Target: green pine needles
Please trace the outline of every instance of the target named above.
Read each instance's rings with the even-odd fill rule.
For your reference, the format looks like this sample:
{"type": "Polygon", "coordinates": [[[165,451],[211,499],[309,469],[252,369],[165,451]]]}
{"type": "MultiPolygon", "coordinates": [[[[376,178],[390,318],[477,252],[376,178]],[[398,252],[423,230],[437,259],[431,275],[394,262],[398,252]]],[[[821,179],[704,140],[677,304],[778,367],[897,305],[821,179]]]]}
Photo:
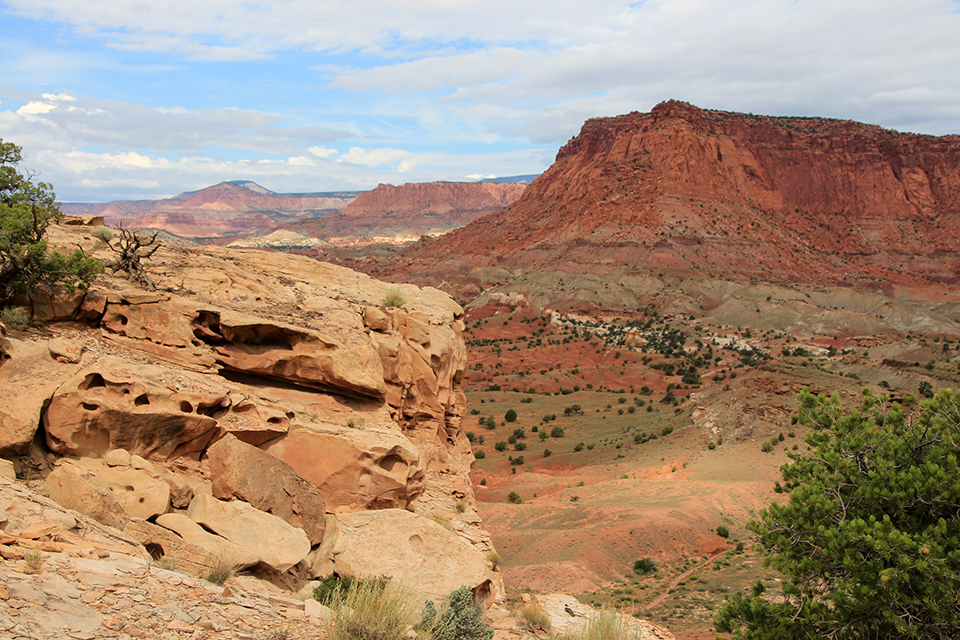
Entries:
{"type": "Polygon", "coordinates": [[[733,634],[733,638],[781,640],[822,638],[847,639],[956,638],[960,627],[960,415],[960,394],[947,390],[918,405],[909,397],[901,404],[871,395],[867,389],[861,408],[847,411],[840,404],[839,396],[815,396],[803,390],[798,421],[812,428],[806,440],[811,449],[805,453],[789,453],[793,461],[782,468],[790,501],[785,505],[774,503],[749,525],[768,554],[766,563],[786,576],[779,591],[768,594],[760,582],[750,592],[731,595],[714,620],[717,631],[733,634]]]}
{"type": "Polygon", "coordinates": [[[16,297],[29,297],[39,285],[53,286],[59,284],[69,288],[86,288],[103,267],[99,261],[86,257],[79,248],[66,257],[57,251],[49,252],[44,237],[48,226],[63,216],[57,207],[51,185],[41,182],[34,184],[30,178],[20,173],[17,168],[22,159],[20,146],[0,140],[0,307],[9,305],[16,297]]]}

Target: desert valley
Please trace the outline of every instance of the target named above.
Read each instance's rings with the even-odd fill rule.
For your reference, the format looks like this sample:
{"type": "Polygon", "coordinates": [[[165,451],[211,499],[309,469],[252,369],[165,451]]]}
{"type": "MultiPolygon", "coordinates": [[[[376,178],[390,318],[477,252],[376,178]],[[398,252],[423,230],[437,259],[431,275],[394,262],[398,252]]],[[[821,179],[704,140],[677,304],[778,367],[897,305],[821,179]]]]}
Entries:
{"type": "Polygon", "coordinates": [[[166,200],[60,205],[65,217],[45,230],[51,247],[97,259],[107,268],[85,290],[44,287],[12,297],[3,317],[0,357],[0,633],[12,638],[134,638],[321,638],[332,613],[313,594],[331,576],[372,580],[386,574],[441,604],[463,585],[484,608],[496,640],[546,638],[576,633],[595,610],[617,611],[642,639],[704,640],[716,637],[713,619],[730,594],[782,585],[747,524],[773,503],[790,500],[780,468],[810,449],[809,427],[796,418],[803,388],[859,407],[865,390],[908,406],[960,385],[960,136],[922,136],[844,120],[763,116],[705,109],[670,100],[646,112],[588,120],[544,174],[508,181],[411,183],[359,192],[275,193],[252,182],[228,182],[166,200]],[[227,575],[214,586],[209,575],[226,563],[227,575]]]}

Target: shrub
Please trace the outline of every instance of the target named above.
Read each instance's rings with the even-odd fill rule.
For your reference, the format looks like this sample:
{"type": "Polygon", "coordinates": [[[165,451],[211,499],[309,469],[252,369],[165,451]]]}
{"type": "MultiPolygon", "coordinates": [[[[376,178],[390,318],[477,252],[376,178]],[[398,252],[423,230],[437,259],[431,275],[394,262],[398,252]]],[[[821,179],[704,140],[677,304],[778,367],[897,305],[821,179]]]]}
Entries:
{"type": "Polygon", "coordinates": [[[485,451],[481,450],[477,450],[479,451],[474,452],[474,455],[475,459],[485,459],[485,451]]]}
{"type": "Polygon", "coordinates": [[[516,492],[512,491],[508,495],[508,501],[515,504],[522,504],[522,498],[516,492]]]}
{"type": "Polygon", "coordinates": [[[556,426],[551,429],[550,436],[554,438],[559,438],[564,437],[565,433],[564,427],[556,426]]]}
{"type": "Polygon", "coordinates": [[[505,412],[504,418],[506,422],[515,422],[517,419],[517,414],[514,409],[510,409],[505,412]]]}
{"type": "Polygon", "coordinates": [[[507,446],[507,442],[501,441],[499,441],[494,445],[496,450],[501,452],[505,450],[507,446]]]}
{"type": "Polygon", "coordinates": [[[406,302],[406,300],[402,290],[397,286],[392,286],[387,289],[381,306],[398,308],[403,306],[406,302]]]}
{"type": "Polygon", "coordinates": [[[552,451],[550,449],[546,449],[543,451],[543,455],[546,459],[546,457],[550,457],[552,455],[552,451]]]}
{"type": "MultiPolygon", "coordinates": [[[[482,620],[482,610],[479,605],[474,605],[472,592],[467,586],[462,586],[453,592],[450,596],[448,605],[438,614],[432,601],[428,601],[423,609],[421,622],[418,628],[427,637],[437,640],[491,640],[494,632],[492,628],[487,627],[482,620]]],[[[370,640],[381,640],[378,637],[370,640]]]]}
{"type": "Polygon", "coordinates": [[[725,526],[722,525],[717,527],[716,531],[717,535],[723,538],[729,538],[730,532],[729,534],[729,529],[725,526]]]}
{"type": "Polygon", "coordinates": [[[26,330],[30,324],[30,318],[24,309],[17,307],[9,307],[3,309],[0,313],[0,320],[8,328],[21,331],[26,330]]]}
{"type": "Polygon", "coordinates": [[[29,177],[20,173],[17,168],[21,160],[21,147],[0,140],[0,306],[6,306],[17,296],[31,296],[37,287],[42,285],[53,286],[61,284],[71,290],[75,288],[86,289],[103,267],[99,261],[86,257],[79,248],[67,257],[56,251],[48,252],[44,236],[49,225],[61,219],[62,214],[57,207],[51,185],[41,182],[34,184],[29,177]]]}
{"type": "Polygon", "coordinates": [[[666,436],[672,433],[674,429],[673,427],[667,426],[669,427],[664,427],[661,431],[661,436],[666,436]]]}
{"type": "Polygon", "coordinates": [[[526,450],[527,446],[528,445],[524,442],[518,442],[514,443],[514,450],[517,451],[522,451],[526,450]]]}
{"type": "Polygon", "coordinates": [[[655,572],[657,569],[657,565],[655,561],[650,558],[643,558],[636,561],[633,566],[633,569],[635,573],[645,574],[655,572]]]}
{"type": "Polygon", "coordinates": [[[583,450],[584,448],[584,444],[585,443],[581,442],[574,447],[574,452],[579,452],[583,450]]]}

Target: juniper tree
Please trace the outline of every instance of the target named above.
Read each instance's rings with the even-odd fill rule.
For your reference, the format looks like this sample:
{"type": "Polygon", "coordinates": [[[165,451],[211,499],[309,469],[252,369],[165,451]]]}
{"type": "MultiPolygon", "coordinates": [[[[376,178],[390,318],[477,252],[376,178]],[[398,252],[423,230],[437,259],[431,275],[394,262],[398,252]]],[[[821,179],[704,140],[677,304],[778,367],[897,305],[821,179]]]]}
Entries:
{"type": "Polygon", "coordinates": [[[103,268],[98,261],[86,257],[80,248],[66,256],[56,251],[48,251],[44,237],[48,226],[62,217],[55,200],[51,185],[43,182],[33,183],[32,176],[23,174],[17,169],[22,159],[20,146],[0,140],[0,306],[5,306],[18,296],[30,296],[38,286],[62,284],[70,288],[78,287],[85,288],[103,268]]]}
{"type": "Polygon", "coordinates": [[[766,592],[763,583],[757,583],[750,592],[730,595],[715,619],[716,630],[744,639],[845,639],[956,638],[960,630],[960,393],[945,391],[916,406],[909,397],[902,405],[866,392],[861,408],[847,411],[840,404],[839,396],[814,396],[805,389],[800,395],[801,408],[796,420],[812,428],[806,438],[810,451],[790,454],[792,461],[782,468],[789,504],[774,503],[749,525],[768,555],[765,563],[786,576],[776,593],[766,592]]]}

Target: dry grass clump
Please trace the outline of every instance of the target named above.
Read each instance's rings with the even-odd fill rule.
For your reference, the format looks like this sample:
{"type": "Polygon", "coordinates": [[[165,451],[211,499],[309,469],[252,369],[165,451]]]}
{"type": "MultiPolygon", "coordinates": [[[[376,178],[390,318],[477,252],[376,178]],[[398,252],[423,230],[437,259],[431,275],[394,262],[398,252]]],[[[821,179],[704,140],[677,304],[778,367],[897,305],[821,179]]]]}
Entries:
{"type": "Polygon", "coordinates": [[[220,586],[236,574],[237,566],[235,559],[226,555],[219,555],[213,559],[211,567],[206,576],[207,581],[220,586]]]}
{"type": "Polygon", "coordinates": [[[548,615],[540,605],[534,602],[525,603],[521,609],[521,614],[527,623],[534,627],[540,627],[546,630],[550,630],[551,624],[548,615]]]}
{"type": "Polygon", "coordinates": [[[563,636],[563,640],[642,640],[642,632],[637,629],[632,629],[615,611],[603,610],[592,616],[579,632],[572,635],[563,636]]]}
{"type": "Polygon", "coordinates": [[[403,640],[410,628],[419,622],[420,616],[414,600],[401,586],[393,583],[376,580],[355,581],[347,590],[337,590],[331,603],[334,614],[330,635],[332,640],[403,640]]]}

